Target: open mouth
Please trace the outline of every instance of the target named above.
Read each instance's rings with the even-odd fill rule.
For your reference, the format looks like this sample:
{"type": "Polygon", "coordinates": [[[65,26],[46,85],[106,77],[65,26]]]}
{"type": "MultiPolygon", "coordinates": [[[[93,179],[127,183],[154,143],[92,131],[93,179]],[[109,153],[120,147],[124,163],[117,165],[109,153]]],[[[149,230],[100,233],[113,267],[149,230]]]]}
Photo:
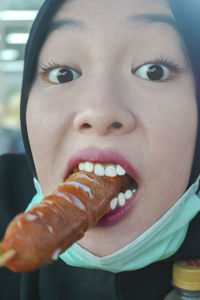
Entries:
{"type": "MultiPolygon", "coordinates": [[[[101,150],[94,148],[87,148],[77,152],[72,156],[70,158],[67,165],[67,169],[65,170],[63,178],[67,178],[71,173],[79,171],[90,172],[94,173],[97,176],[109,177],[121,177],[120,184],[114,195],[112,193],[113,200],[111,197],[109,200],[110,207],[110,211],[103,216],[98,222],[97,226],[110,226],[114,225],[118,223],[128,215],[132,210],[139,198],[142,182],[139,172],[132,165],[123,155],[116,151],[108,150],[101,150]]],[[[112,179],[115,181],[115,178],[112,179]]]]}
{"type": "Polygon", "coordinates": [[[80,162],[78,165],[78,170],[88,172],[93,172],[95,175],[100,176],[106,176],[110,177],[121,176],[125,176],[129,183],[128,188],[126,183],[126,185],[122,187],[121,191],[110,201],[110,207],[111,211],[114,211],[125,206],[128,200],[131,199],[138,189],[138,184],[134,178],[129,175],[123,167],[118,164],[106,163],[105,164],[101,163],[85,162],[80,162]]]}

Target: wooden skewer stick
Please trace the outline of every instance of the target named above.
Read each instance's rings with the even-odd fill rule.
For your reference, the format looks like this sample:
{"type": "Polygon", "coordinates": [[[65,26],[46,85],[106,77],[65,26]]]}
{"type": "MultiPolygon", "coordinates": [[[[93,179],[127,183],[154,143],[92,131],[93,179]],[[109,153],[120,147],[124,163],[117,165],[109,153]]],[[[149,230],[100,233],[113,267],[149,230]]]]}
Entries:
{"type": "Polygon", "coordinates": [[[16,251],[13,249],[10,250],[4,253],[3,254],[1,250],[0,253],[0,267],[6,266],[5,265],[7,262],[8,261],[16,255],[16,251]]]}

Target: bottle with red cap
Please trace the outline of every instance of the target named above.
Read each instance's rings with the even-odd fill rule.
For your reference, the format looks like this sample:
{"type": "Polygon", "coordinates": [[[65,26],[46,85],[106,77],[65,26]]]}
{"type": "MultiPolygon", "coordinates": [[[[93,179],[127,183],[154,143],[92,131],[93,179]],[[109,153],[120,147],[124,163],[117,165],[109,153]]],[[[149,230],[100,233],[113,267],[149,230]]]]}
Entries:
{"type": "Polygon", "coordinates": [[[189,260],[179,261],[174,263],[173,268],[173,282],[174,290],[169,293],[164,299],[165,300],[200,300],[200,259],[187,259],[189,260]]]}

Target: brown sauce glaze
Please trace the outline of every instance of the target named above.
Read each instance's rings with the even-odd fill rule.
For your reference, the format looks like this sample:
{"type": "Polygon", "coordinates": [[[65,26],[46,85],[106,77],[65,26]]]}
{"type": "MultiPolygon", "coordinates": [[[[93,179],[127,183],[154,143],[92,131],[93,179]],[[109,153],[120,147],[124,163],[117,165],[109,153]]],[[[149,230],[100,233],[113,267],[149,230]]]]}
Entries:
{"type": "Polygon", "coordinates": [[[88,173],[84,171],[80,171],[70,175],[63,183],[59,185],[57,191],[51,195],[44,198],[41,203],[36,205],[26,213],[22,213],[15,217],[6,230],[5,236],[0,246],[0,250],[4,253],[11,249],[16,250],[16,255],[6,263],[6,267],[15,272],[30,272],[44,265],[51,263],[57,258],[59,254],[63,252],[79,239],[83,237],[88,228],[96,224],[100,218],[110,210],[110,202],[121,190],[126,188],[130,183],[128,176],[106,177],[107,176],[99,177],[92,173],[88,173]]]}

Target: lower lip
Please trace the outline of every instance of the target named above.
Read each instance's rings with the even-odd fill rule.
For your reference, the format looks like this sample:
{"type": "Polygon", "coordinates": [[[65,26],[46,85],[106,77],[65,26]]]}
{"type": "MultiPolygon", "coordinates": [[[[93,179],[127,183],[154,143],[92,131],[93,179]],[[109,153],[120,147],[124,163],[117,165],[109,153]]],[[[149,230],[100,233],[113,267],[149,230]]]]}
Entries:
{"type": "Polygon", "coordinates": [[[96,225],[96,226],[100,227],[107,227],[112,226],[117,224],[127,216],[132,209],[136,201],[137,196],[138,192],[131,198],[130,198],[124,206],[116,210],[112,211],[111,211],[105,215],[100,219],[96,225]]]}

